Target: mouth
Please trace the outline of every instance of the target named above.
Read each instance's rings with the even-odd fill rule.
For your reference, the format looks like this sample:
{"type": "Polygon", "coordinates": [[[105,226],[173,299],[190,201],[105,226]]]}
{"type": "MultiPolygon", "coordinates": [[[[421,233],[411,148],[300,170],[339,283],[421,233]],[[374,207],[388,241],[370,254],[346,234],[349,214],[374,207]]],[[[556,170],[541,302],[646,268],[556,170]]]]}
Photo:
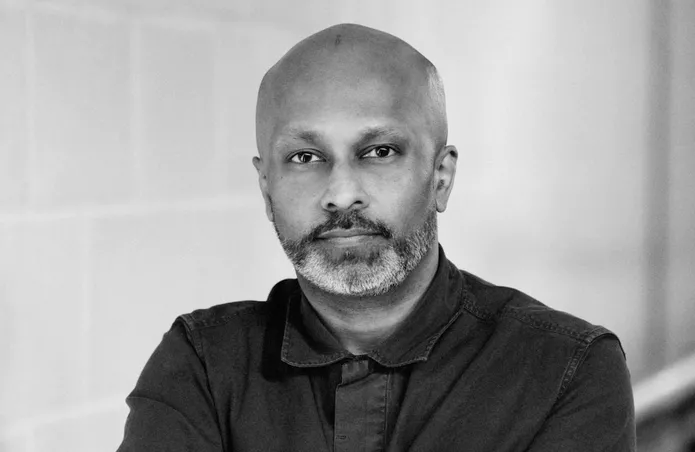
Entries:
{"type": "Polygon", "coordinates": [[[352,228],[348,229],[334,229],[323,233],[318,236],[318,239],[322,240],[339,241],[354,241],[362,238],[375,237],[381,235],[377,232],[369,229],[359,228],[352,228]]]}

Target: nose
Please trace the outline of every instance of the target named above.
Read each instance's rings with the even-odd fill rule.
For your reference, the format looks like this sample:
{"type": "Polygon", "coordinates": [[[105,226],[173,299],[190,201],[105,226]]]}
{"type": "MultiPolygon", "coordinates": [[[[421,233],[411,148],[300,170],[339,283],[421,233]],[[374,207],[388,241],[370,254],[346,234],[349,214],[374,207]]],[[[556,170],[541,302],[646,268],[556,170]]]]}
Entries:
{"type": "Polygon", "coordinates": [[[321,205],[323,209],[333,212],[344,210],[348,210],[363,209],[369,205],[369,196],[365,191],[358,173],[351,165],[347,163],[334,165],[329,174],[327,186],[321,198],[321,205]]]}

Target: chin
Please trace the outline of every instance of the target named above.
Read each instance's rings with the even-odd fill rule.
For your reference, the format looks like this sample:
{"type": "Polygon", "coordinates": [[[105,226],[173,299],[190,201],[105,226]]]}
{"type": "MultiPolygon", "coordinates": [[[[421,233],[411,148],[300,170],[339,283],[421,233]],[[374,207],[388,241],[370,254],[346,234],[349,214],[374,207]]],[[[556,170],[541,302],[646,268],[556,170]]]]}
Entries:
{"type": "Polygon", "coordinates": [[[352,250],[342,250],[338,253],[332,252],[330,257],[323,253],[314,251],[308,253],[305,261],[294,267],[300,275],[310,283],[325,292],[337,295],[360,297],[383,295],[402,283],[412,270],[406,261],[391,248],[379,251],[371,250],[363,253],[352,250]]]}

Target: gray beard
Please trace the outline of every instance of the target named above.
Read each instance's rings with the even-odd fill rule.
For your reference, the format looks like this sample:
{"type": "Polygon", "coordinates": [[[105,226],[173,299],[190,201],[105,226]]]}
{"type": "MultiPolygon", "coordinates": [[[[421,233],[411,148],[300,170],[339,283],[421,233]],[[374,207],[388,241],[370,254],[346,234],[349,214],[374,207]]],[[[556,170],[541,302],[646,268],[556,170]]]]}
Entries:
{"type": "Polygon", "coordinates": [[[297,240],[289,240],[283,237],[274,222],[275,229],[285,252],[297,272],[311,284],[330,294],[364,297],[382,295],[403,283],[407,276],[418,266],[422,259],[436,242],[437,219],[434,206],[420,227],[405,236],[397,236],[384,223],[368,220],[355,212],[347,214],[337,214],[302,238],[297,240]],[[338,227],[344,229],[355,227],[367,228],[380,234],[387,240],[385,245],[373,248],[363,255],[346,250],[336,259],[316,244],[317,236],[321,233],[338,227]]]}

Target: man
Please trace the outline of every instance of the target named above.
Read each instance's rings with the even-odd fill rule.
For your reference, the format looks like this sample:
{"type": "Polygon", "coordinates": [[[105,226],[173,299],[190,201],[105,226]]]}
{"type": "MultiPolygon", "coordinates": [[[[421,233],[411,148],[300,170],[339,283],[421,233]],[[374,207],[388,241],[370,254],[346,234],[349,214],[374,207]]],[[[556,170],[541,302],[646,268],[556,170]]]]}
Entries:
{"type": "Polygon", "coordinates": [[[497,287],[459,269],[447,260],[437,238],[437,212],[444,212],[453,185],[458,153],[448,142],[443,88],[434,66],[411,46],[389,34],[357,25],[338,25],[317,33],[296,45],[264,76],[259,92],[257,110],[257,141],[259,156],[253,159],[267,211],[285,251],[295,268],[298,279],[278,282],[265,302],[248,301],[216,306],[179,317],[152,356],[127,401],[131,409],[120,451],[451,451],[634,451],[634,415],[629,375],[619,341],[610,331],[549,308],[512,288],[497,287]]]}

